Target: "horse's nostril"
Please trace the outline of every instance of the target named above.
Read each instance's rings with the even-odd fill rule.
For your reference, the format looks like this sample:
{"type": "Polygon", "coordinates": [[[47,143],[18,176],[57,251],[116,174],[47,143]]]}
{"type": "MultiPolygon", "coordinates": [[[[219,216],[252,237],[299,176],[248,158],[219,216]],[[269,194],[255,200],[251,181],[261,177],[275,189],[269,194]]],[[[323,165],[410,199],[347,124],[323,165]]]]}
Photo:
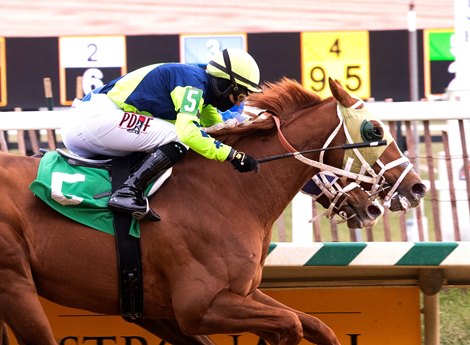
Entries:
{"type": "Polygon", "coordinates": [[[425,185],[421,183],[417,183],[412,186],[411,191],[413,195],[421,199],[422,198],[425,196],[427,190],[425,185]]]}
{"type": "Polygon", "coordinates": [[[367,211],[370,217],[374,219],[375,219],[381,216],[382,214],[382,209],[375,205],[370,205],[367,207],[367,211]]]}

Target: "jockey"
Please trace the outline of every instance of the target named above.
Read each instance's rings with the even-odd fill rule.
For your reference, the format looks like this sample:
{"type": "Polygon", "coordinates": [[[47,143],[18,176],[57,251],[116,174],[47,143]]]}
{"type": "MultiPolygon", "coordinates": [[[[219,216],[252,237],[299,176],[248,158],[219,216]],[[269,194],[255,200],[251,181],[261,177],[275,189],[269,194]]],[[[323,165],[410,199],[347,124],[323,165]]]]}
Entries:
{"type": "Polygon", "coordinates": [[[188,148],[192,149],[206,158],[221,161],[228,161],[240,172],[258,171],[258,161],[248,155],[212,138],[200,128],[224,121],[218,111],[225,111],[236,105],[240,105],[251,92],[262,92],[259,86],[260,76],[258,65],[246,51],[235,49],[226,49],[217,53],[207,66],[206,70],[192,65],[176,63],[166,63],[151,65],[138,69],[95,89],[80,100],[75,100],[71,110],[76,112],[75,123],[69,124],[61,130],[63,141],[68,150],[83,157],[92,157],[97,155],[116,156],[125,156],[132,152],[143,151],[149,153],[119,189],[114,192],[109,199],[108,206],[111,210],[130,214],[140,220],[149,213],[155,221],[161,218],[149,208],[148,201],[142,193],[146,187],[158,173],[171,167],[183,158],[188,148]]]}

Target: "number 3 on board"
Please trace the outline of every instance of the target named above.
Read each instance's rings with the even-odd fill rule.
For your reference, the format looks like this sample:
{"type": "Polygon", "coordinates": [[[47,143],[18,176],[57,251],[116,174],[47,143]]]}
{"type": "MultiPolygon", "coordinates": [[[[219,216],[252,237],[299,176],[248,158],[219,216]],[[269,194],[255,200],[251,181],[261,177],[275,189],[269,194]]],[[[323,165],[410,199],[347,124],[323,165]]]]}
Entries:
{"type": "Polygon", "coordinates": [[[366,99],[370,97],[370,77],[369,54],[369,39],[367,31],[353,31],[349,32],[332,32],[318,33],[308,32],[302,33],[301,39],[302,45],[302,84],[308,89],[313,91],[323,98],[327,97],[331,95],[328,85],[328,77],[339,80],[345,88],[357,96],[366,99]]]}

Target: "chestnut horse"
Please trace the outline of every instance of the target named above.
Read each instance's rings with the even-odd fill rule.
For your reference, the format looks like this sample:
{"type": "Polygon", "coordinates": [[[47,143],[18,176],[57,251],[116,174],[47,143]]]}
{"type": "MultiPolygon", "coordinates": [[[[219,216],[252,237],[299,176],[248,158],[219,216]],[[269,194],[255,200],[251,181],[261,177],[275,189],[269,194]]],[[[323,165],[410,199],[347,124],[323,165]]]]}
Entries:
{"type": "Polygon", "coordinates": [[[302,188],[302,192],[310,196],[326,210],[315,217],[323,216],[337,223],[346,223],[349,229],[360,229],[366,227],[374,226],[379,218],[383,215],[384,209],[377,199],[362,187],[354,182],[343,181],[340,177],[325,171],[321,171],[313,176],[313,178],[302,188]]]}
{"type": "MultiPolygon", "coordinates": [[[[229,165],[207,160],[191,151],[184,160],[174,167],[172,175],[150,202],[163,219],[160,223],[141,222],[142,263],[144,280],[144,318],[136,323],[173,344],[211,344],[208,334],[250,332],[261,336],[271,344],[296,345],[304,338],[318,345],[336,345],[341,344],[333,331],[319,319],[285,306],[264,294],[258,289],[271,238],[272,225],[303,185],[313,176],[317,168],[295,159],[286,159],[263,164],[258,174],[239,174],[229,165]]],[[[3,199],[0,211],[0,326],[8,324],[21,344],[56,344],[52,331],[38,298],[38,294],[59,304],[104,314],[117,315],[119,311],[118,273],[114,239],[111,235],[90,229],[64,217],[48,207],[27,189],[35,178],[39,163],[37,158],[15,156],[1,153],[0,158],[1,192],[3,199]]],[[[280,119],[283,136],[298,150],[321,148],[338,124],[337,105],[345,101],[347,93],[339,84],[329,81],[334,97],[323,101],[294,81],[284,80],[265,87],[264,93],[253,97],[252,104],[273,111],[280,119]]],[[[238,128],[219,135],[223,141],[258,158],[286,152],[278,139],[273,120],[250,127],[238,128]]],[[[400,178],[396,190],[414,206],[419,203],[418,192],[424,188],[419,177],[411,170],[404,174],[405,165],[400,163],[382,175],[392,186],[400,178]]],[[[325,163],[335,167],[343,167],[342,154],[336,150],[325,155],[325,163]]],[[[388,156],[387,163],[400,156],[390,144],[381,156],[388,156]]],[[[345,142],[345,136],[340,130],[330,143],[336,146],[345,142]]],[[[316,153],[310,156],[316,160],[320,156],[316,153]]]]}
{"type": "MultiPolygon", "coordinates": [[[[303,193],[309,195],[315,201],[326,209],[320,216],[324,216],[337,223],[347,222],[348,229],[357,229],[375,225],[379,217],[382,216],[384,209],[378,202],[374,196],[356,183],[350,181],[346,181],[337,176],[326,171],[320,171],[313,176],[302,189],[303,193]]],[[[251,119],[247,122],[241,123],[237,121],[228,120],[224,123],[211,126],[203,129],[211,135],[216,136],[220,130],[240,126],[250,126],[254,123],[266,120],[271,114],[260,109],[251,109],[243,113],[251,119]]]]}

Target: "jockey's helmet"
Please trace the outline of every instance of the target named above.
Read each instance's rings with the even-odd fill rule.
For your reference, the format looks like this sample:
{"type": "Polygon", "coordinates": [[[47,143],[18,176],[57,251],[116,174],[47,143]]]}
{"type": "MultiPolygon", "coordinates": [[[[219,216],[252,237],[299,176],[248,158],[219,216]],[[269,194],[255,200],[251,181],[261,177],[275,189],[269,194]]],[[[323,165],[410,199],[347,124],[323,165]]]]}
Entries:
{"type": "Polygon", "coordinates": [[[214,77],[229,80],[234,92],[237,92],[238,86],[242,86],[250,92],[260,92],[262,91],[259,85],[260,77],[259,67],[253,57],[243,50],[230,48],[217,52],[207,66],[207,70],[208,74],[214,77]]]}

